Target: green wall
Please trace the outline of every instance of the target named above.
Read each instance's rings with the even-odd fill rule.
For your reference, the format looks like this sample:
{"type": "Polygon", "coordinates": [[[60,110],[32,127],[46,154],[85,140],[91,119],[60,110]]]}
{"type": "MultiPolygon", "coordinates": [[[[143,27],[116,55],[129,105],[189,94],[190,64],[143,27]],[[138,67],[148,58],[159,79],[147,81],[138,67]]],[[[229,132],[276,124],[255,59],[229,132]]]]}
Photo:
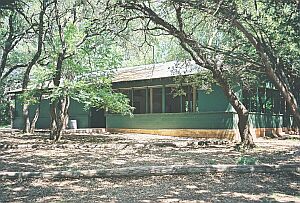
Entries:
{"type": "MultiPolygon", "coordinates": [[[[117,114],[108,114],[106,118],[107,128],[114,128],[137,129],[238,129],[237,125],[238,121],[238,117],[236,113],[228,112],[198,112],[196,113],[164,113],[142,114],[138,114],[133,116],[135,117],[124,116],[117,114]]],[[[283,115],[278,115],[255,113],[250,113],[250,122],[253,128],[278,128],[283,127],[283,115]]]]}
{"type": "Polygon", "coordinates": [[[207,112],[205,113],[164,113],[142,114],[137,114],[132,117],[115,114],[111,114],[107,115],[106,120],[107,124],[107,128],[118,128],[141,129],[233,129],[233,113],[221,112],[207,112]]]}
{"type": "MultiPolygon", "coordinates": [[[[70,106],[69,109],[69,116],[70,114],[69,120],[77,120],[77,127],[80,128],[87,128],[91,125],[89,125],[90,121],[89,120],[90,114],[89,110],[85,111],[84,109],[84,105],[77,102],[78,101],[71,100],[70,106]]],[[[43,100],[41,103],[40,113],[36,126],[37,129],[46,129],[50,127],[50,121],[51,123],[49,111],[50,112],[49,100],[43,100]]],[[[13,128],[17,129],[21,129],[23,126],[22,108],[22,104],[19,99],[20,98],[16,97],[16,104],[13,123],[13,128]]],[[[34,105],[29,107],[29,114],[30,120],[32,120],[35,113],[37,106],[38,105],[34,105]]]]}
{"type": "Polygon", "coordinates": [[[198,111],[201,112],[212,112],[216,111],[223,112],[233,112],[232,107],[229,103],[222,90],[220,87],[214,86],[212,92],[208,94],[203,90],[198,90],[198,111]]]}
{"type": "MultiPolygon", "coordinates": [[[[229,102],[220,86],[214,85],[213,85],[212,89],[214,90],[210,93],[206,93],[206,91],[204,90],[198,90],[198,111],[201,112],[235,112],[234,108],[232,106],[229,102]]],[[[235,87],[235,93],[240,99],[242,95],[242,93],[241,89],[237,87],[236,89],[235,87]]]]}
{"type": "Polygon", "coordinates": [[[90,120],[89,122],[90,115],[90,111],[84,109],[84,105],[76,101],[72,100],[71,101],[69,109],[69,120],[76,120],[77,122],[77,127],[80,128],[89,128],[90,126],[90,120]]]}
{"type": "MultiPolygon", "coordinates": [[[[284,125],[284,116],[281,114],[260,113],[256,112],[252,112],[250,113],[249,114],[249,119],[250,125],[254,128],[277,128],[288,127],[284,125]]],[[[235,128],[238,128],[238,116],[235,112],[234,119],[234,121],[233,121],[235,128]]]]}
{"type": "Polygon", "coordinates": [[[283,127],[283,115],[276,115],[264,113],[250,113],[250,121],[253,127],[256,128],[278,128],[283,127]]]}

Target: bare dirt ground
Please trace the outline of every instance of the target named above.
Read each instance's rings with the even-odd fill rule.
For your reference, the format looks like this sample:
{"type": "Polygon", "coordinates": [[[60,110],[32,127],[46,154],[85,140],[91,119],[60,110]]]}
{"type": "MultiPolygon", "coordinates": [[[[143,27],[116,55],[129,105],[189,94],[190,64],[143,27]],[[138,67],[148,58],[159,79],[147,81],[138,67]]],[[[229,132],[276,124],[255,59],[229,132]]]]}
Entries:
{"type": "MultiPolygon", "coordinates": [[[[0,137],[0,171],[41,171],[78,170],[87,170],[111,168],[134,166],[149,166],[154,165],[235,164],[243,157],[247,160],[254,160],[256,164],[300,164],[300,146],[299,139],[260,139],[256,140],[257,146],[254,150],[243,152],[236,152],[231,143],[216,143],[214,139],[206,145],[203,140],[197,139],[168,137],[149,135],[127,134],[75,135],[68,135],[58,144],[50,144],[45,134],[29,135],[2,133],[0,137]],[[11,150],[8,146],[13,146],[11,150]]],[[[158,176],[127,178],[108,178],[64,180],[45,179],[7,180],[0,180],[0,202],[300,202],[300,175],[296,173],[256,174],[258,173],[242,174],[225,173],[227,174],[215,174],[180,176],[158,176]]]]}

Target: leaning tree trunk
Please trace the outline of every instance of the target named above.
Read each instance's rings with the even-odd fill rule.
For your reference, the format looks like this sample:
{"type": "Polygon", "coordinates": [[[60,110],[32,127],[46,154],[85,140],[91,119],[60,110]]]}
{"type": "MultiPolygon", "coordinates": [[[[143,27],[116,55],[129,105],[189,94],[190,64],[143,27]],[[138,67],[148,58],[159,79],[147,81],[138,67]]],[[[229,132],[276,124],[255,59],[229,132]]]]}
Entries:
{"type": "Polygon", "coordinates": [[[250,131],[249,112],[243,104],[236,95],[224,77],[222,66],[222,63],[216,63],[205,58],[205,57],[201,56],[201,49],[197,46],[197,42],[195,40],[184,38],[181,35],[177,36],[181,41],[182,48],[186,50],[191,56],[197,65],[204,67],[209,70],[213,73],[213,77],[218,83],[221,87],[226,97],[237,113],[239,118],[238,125],[239,132],[241,140],[241,144],[246,148],[251,148],[255,147],[253,137],[250,131]],[[207,59],[205,61],[207,63],[203,63],[203,59],[207,59]]]}
{"type": "Polygon", "coordinates": [[[239,132],[241,140],[241,144],[246,148],[251,148],[255,147],[253,137],[250,131],[249,113],[248,109],[247,109],[236,95],[224,77],[222,63],[214,63],[213,61],[207,60],[203,64],[202,59],[206,59],[205,57],[201,56],[200,48],[197,46],[197,42],[191,39],[181,38],[183,37],[179,35],[178,37],[181,41],[182,48],[189,52],[196,64],[209,70],[213,73],[213,77],[218,83],[222,89],[226,97],[237,113],[239,118],[238,125],[239,132]]]}
{"type": "Polygon", "coordinates": [[[38,120],[40,113],[41,103],[42,99],[42,95],[40,95],[39,98],[38,102],[38,106],[35,112],[35,114],[31,122],[30,127],[30,133],[34,133],[35,128],[37,120],[38,120]]]}
{"type": "Polygon", "coordinates": [[[176,16],[178,25],[175,26],[161,17],[151,8],[141,4],[133,2],[128,3],[121,1],[118,5],[123,8],[129,10],[134,10],[140,12],[147,17],[159,27],[162,26],[164,31],[168,32],[168,34],[173,36],[179,40],[181,47],[189,53],[197,65],[198,65],[212,71],[215,80],[219,83],[230,103],[236,111],[238,115],[242,120],[239,123],[239,127],[241,139],[244,145],[247,145],[247,147],[254,147],[254,143],[250,131],[248,111],[246,108],[235,94],[228,83],[224,75],[222,68],[222,64],[218,64],[221,62],[220,60],[216,61],[211,60],[207,55],[207,52],[201,43],[194,39],[188,34],[184,30],[184,25],[182,15],[182,8],[180,4],[176,9],[175,7],[176,16]]]}
{"type": "Polygon", "coordinates": [[[300,129],[300,110],[299,112],[297,101],[295,97],[286,84],[285,85],[276,74],[273,69],[268,65],[270,64],[266,64],[266,72],[268,76],[273,82],[276,87],[280,92],[284,98],[290,111],[293,116],[293,120],[296,127],[300,129]]]}
{"type": "Polygon", "coordinates": [[[239,120],[238,125],[239,131],[241,135],[241,143],[245,146],[252,148],[254,147],[254,143],[253,138],[250,131],[249,114],[238,114],[239,120]]]}
{"type": "MultiPolygon", "coordinates": [[[[245,28],[243,24],[236,19],[232,20],[234,26],[241,31],[244,35],[255,48],[257,52],[257,53],[261,58],[261,60],[265,67],[265,71],[268,77],[283,96],[293,116],[295,121],[295,126],[296,124],[299,129],[300,127],[300,110],[299,112],[297,101],[295,97],[288,86],[288,84],[282,80],[280,78],[275,72],[270,57],[268,57],[268,53],[265,50],[263,46],[263,42],[259,41],[254,35],[245,28]]],[[[276,64],[278,62],[273,61],[273,64],[276,64]]]]}
{"type": "Polygon", "coordinates": [[[234,92],[227,82],[223,77],[222,72],[219,67],[217,67],[212,70],[214,77],[214,78],[219,84],[223,90],[223,91],[225,95],[228,99],[230,103],[238,114],[239,121],[238,122],[238,127],[240,135],[241,140],[241,144],[246,148],[251,148],[255,147],[253,137],[250,131],[249,112],[248,110],[239,99],[234,92]]]}
{"type": "MultiPolygon", "coordinates": [[[[29,78],[29,77],[31,70],[36,63],[40,57],[42,52],[43,43],[44,35],[44,15],[46,10],[46,6],[45,5],[46,1],[44,1],[42,7],[42,9],[39,14],[38,34],[38,37],[37,50],[30,62],[29,62],[27,67],[25,71],[22,86],[22,90],[26,90],[28,88],[29,78]]],[[[23,109],[23,113],[24,123],[23,132],[25,133],[29,133],[30,129],[29,112],[29,105],[25,104],[24,103],[23,109]]]]}

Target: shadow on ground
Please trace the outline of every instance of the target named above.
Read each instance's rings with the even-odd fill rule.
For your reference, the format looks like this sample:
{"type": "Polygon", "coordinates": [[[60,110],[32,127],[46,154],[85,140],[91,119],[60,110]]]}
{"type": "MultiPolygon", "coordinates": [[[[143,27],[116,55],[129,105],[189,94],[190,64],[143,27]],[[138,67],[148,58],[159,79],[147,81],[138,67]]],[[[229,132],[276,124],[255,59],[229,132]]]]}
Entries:
{"type": "Polygon", "coordinates": [[[27,180],[15,182],[7,182],[3,183],[1,188],[2,200],[12,202],[61,202],[109,202],[113,201],[120,202],[208,202],[299,202],[299,184],[298,186],[299,176],[288,174],[246,174],[242,175],[230,174],[213,174],[215,175],[172,176],[150,177],[127,179],[129,178],[107,179],[59,180],[27,180]]]}
{"type": "MultiPolygon", "coordinates": [[[[216,174],[181,176],[164,176],[135,178],[101,179],[59,180],[35,179],[12,181],[5,180],[0,182],[0,202],[114,202],[206,202],[300,202],[299,174],[276,173],[272,174],[252,174],[216,174]]],[[[216,148],[188,146],[176,147],[152,144],[165,140],[155,139],[141,142],[137,139],[127,139],[121,136],[71,136],[62,142],[70,144],[84,144],[89,147],[75,148],[59,148],[49,144],[40,134],[33,137],[16,135],[2,139],[7,143],[36,143],[45,145],[45,148],[32,148],[0,150],[0,171],[33,171],[80,170],[148,165],[161,165],[178,164],[182,165],[193,164],[235,164],[238,158],[242,156],[255,157],[260,163],[277,164],[300,164],[300,147],[298,141],[278,141],[266,140],[259,144],[257,149],[244,153],[234,151],[232,147],[226,146],[220,146],[216,148]],[[104,144],[110,143],[112,147],[100,147],[104,144]],[[126,147],[117,147],[121,144],[126,147]]]]}

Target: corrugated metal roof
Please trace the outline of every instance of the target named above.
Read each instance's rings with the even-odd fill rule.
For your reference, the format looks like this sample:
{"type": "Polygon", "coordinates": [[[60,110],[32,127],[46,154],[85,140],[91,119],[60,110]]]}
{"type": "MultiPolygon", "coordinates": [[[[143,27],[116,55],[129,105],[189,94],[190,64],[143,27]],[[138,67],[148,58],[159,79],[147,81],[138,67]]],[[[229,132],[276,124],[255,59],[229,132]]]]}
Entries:
{"type": "Polygon", "coordinates": [[[173,61],[169,62],[163,63],[144,65],[124,68],[121,68],[117,70],[116,75],[113,79],[113,82],[131,81],[152,79],[163,78],[181,75],[187,75],[194,74],[204,69],[202,68],[197,65],[192,61],[178,62],[180,61],[173,61]]]}

